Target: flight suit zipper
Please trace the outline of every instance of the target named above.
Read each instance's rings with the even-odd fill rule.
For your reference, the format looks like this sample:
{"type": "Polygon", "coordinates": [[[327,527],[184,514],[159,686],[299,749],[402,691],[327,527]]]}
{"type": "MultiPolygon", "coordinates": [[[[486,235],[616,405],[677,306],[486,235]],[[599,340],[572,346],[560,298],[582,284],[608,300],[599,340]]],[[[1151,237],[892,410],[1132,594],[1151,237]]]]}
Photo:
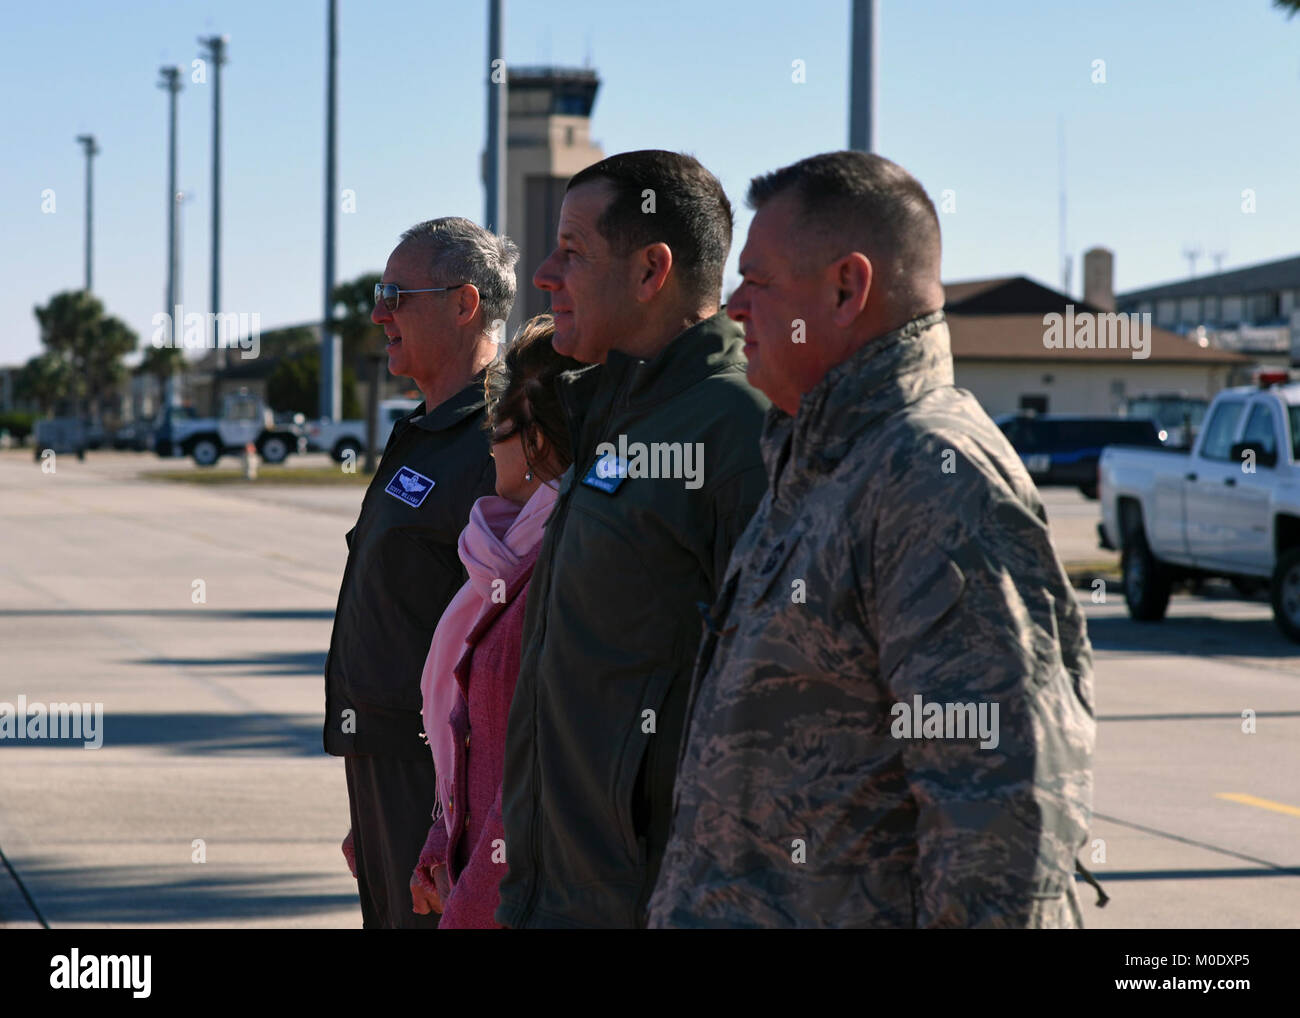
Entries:
{"type": "MultiPolygon", "coordinates": [[[[574,443],[573,477],[568,490],[560,499],[547,526],[559,534],[567,517],[570,504],[581,479],[579,468],[595,450],[597,439],[610,425],[622,391],[631,375],[628,371],[627,377],[616,383],[600,428],[589,443],[583,443],[580,424],[590,419],[585,414],[579,422],[577,410],[570,402],[568,389],[562,387],[559,391],[574,443]]],[[[538,690],[534,684],[532,716],[532,784],[534,804],[530,835],[531,882],[521,918],[526,921],[533,914],[540,888],[539,874],[541,861],[541,815],[538,690]]],[[[554,553],[553,549],[546,563],[545,585],[539,604],[546,606],[553,577],[554,553]]],[[[544,646],[547,633],[546,615],[544,609],[540,617],[541,632],[538,641],[538,655],[544,646]]],[[[605,384],[603,378],[596,391],[605,384]]]]}

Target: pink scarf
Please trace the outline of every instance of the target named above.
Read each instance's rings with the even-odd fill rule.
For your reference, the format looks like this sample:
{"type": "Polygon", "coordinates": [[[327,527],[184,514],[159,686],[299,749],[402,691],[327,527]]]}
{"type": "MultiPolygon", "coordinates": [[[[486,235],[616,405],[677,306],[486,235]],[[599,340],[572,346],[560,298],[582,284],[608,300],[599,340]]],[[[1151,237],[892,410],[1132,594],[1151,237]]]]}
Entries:
{"type": "Polygon", "coordinates": [[[545,523],[557,497],[557,490],[544,482],[522,507],[497,495],[480,497],[473,506],[469,520],[459,539],[459,555],[470,577],[449,604],[436,627],[421,679],[423,721],[436,768],[438,794],[446,816],[452,788],[454,753],[452,734],[448,719],[461,693],[453,672],[466,648],[466,639],[491,601],[494,581],[511,575],[523,557],[540,543],[545,523]]]}

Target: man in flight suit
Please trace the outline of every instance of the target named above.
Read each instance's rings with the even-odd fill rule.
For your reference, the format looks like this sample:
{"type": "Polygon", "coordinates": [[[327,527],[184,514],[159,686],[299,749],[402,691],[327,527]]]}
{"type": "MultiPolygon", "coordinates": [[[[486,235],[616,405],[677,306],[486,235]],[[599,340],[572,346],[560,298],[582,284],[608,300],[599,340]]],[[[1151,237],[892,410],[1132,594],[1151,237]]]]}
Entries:
{"type": "Polygon", "coordinates": [[[447,604],[466,579],[456,544],[476,499],[495,491],[495,473],[482,423],[485,411],[484,377],[514,300],[517,250],[512,242],[459,217],[423,222],[407,231],[387,261],[371,318],[385,329],[389,372],[411,377],[425,398],[413,412],[396,423],[353,530],[347,536],[349,550],[325,672],[326,702],[324,748],[345,761],[352,828],[344,848],[357,879],[365,928],[437,928],[438,914],[416,915],[412,910],[409,882],[426,837],[436,798],[433,760],[422,730],[420,678],[433,633],[447,604]]]}

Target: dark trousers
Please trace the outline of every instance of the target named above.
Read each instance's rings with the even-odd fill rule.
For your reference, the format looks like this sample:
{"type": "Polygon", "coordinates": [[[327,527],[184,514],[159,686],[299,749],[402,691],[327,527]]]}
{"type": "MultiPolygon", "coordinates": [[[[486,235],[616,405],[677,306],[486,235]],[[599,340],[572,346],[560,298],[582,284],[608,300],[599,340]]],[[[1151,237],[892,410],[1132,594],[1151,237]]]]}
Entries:
{"type": "Polygon", "coordinates": [[[411,908],[410,879],[429,831],[436,794],[435,773],[431,755],[422,760],[372,756],[344,756],[359,892],[364,928],[437,929],[438,914],[416,915],[411,908]]]}

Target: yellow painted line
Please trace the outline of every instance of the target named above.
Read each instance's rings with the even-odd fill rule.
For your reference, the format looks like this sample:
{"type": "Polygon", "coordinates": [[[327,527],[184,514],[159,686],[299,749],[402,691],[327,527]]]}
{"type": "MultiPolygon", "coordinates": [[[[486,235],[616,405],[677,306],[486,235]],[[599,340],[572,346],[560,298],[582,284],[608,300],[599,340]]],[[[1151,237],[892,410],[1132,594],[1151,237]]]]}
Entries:
{"type": "Polygon", "coordinates": [[[1216,797],[1284,814],[1300,817],[1300,807],[1293,806],[1249,795],[1237,793],[1216,793],[1216,797]]]}

